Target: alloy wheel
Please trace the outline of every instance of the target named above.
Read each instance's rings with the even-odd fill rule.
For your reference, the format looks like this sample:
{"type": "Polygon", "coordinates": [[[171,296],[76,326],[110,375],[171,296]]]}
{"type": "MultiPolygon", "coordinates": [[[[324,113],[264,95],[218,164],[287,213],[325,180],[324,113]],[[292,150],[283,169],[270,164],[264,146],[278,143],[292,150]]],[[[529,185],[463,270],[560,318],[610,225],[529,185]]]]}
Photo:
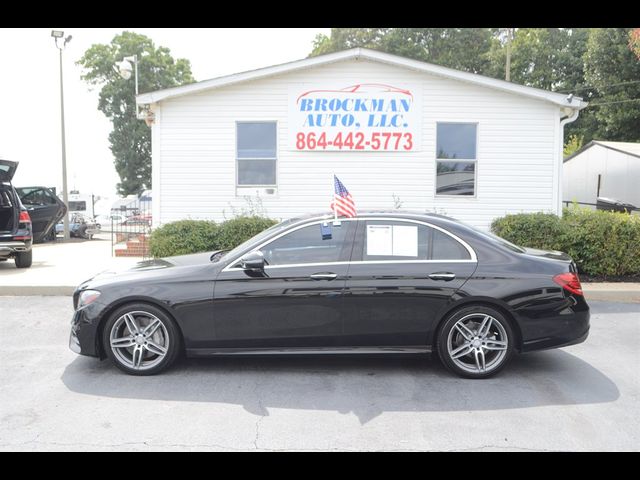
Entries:
{"type": "Polygon", "coordinates": [[[135,370],[142,371],[151,369],[163,361],[169,350],[169,336],[166,326],[157,316],[145,311],[132,311],[124,314],[117,319],[111,329],[109,340],[110,347],[115,357],[122,365],[135,370]]]}
{"type": "Polygon", "coordinates": [[[501,323],[489,314],[479,312],[469,314],[463,317],[456,322],[449,332],[446,345],[450,359],[461,369],[472,374],[484,374],[489,373],[498,368],[506,357],[509,345],[507,332],[501,323]]]}

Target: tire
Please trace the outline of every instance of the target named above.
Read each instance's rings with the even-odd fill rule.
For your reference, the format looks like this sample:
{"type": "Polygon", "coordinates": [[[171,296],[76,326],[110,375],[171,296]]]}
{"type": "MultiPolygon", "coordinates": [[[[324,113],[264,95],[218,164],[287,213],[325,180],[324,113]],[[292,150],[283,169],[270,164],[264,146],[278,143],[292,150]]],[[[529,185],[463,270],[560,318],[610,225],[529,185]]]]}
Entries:
{"type": "Polygon", "coordinates": [[[171,366],[182,350],[182,340],[180,332],[174,320],[162,310],[152,305],[140,303],[126,305],[117,309],[109,318],[104,327],[102,335],[102,345],[107,355],[118,368],[131,375],[145,376],[158,374],[171,366]],[[151,327],[151,335],[143,336],[146,327],[151,327]],[[112,346],[112,339],[119,339],[120,346],[112,346]],[[156,320],[160,323],[154,327],[156,320]]]}
{"type": "Polygon", "coordinates": [[[495,309],[484,306],[468,306],[453,312],[444,322],[438,334],[436,349],[441,361],[449,370],[458,375],[465,378],[481,379],[490,377],[501,371],[510,360],[515,350],[515,336],[509,322],[502,313],[495,309]]]}
{"type": "Polygon", "coordinates": [[[26,252],[17,253],[15,257],[15,264],[17,268],[28,268],[32,266],[32,249],[26,252]]]}
{"type": "Polygon", "coordinates": [[[87,228],[89,228],[85,225],[81,225],[83,226],[80,226],[77,232],[77,236],[80,238],[87,239],[88,237],[86,233],[87,228]]]}

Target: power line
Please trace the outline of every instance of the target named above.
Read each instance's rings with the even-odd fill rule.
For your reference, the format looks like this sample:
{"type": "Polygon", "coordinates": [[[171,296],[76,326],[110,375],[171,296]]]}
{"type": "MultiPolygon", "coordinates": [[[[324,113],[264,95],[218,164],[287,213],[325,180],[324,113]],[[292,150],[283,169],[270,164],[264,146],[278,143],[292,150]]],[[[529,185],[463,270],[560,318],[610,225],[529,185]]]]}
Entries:
{"type": "Polygon", "coordinates": [[[640,98],[635,98],[637,99],[630,99],[618,101],[606,102],[589,104],[589,107],[596,106],[614,104],[623,103],[627,102],[640,101],[640,98]]]}
{"type": "Polygon", "coordinates": [[[616,86],[640,83],[640,79],[635,81],[621,82],[619,83],[611,84],[598,87],[592,86],[585,87],[577,89],[567,90],[556,91],[556,93],[573,93],[573,92],[586,90],[593,89],[599,89],[611,87],[616,86]]]}

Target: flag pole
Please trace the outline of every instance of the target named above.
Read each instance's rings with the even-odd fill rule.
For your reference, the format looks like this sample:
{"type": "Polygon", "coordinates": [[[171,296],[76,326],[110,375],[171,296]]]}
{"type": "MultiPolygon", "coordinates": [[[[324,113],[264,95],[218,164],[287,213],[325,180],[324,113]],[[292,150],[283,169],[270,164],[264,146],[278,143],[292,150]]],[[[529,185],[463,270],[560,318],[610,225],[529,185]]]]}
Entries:
{"type": "Polygon", "coordinates": [[[333,190],[333,196],[334,200],[333,201],[334,219],[334,223],[335,225],[338,221],[337,214],[336,202],[335,187],[335,173],[333,173],[333,180],[332,184],[333,190]]]}

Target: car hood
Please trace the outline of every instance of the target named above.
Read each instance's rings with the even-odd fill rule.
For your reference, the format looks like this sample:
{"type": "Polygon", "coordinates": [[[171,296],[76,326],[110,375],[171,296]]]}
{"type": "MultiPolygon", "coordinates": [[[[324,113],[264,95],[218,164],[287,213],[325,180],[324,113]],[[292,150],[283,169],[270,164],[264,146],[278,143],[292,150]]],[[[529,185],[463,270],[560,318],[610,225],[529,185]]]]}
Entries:
{"type": "Polygon", "coordinates": [[[0,181],[5,182],[10,182],[12,179],[18,166],[18,162],[16,162],[0,159],[0,181]]]}
{"type": "Polygon", "coordinates": [[[111,269],[103,271],[81,284],[77,289],[96,288],[102,285],[111,283],[136,282],[158,279],[175,275],[186,275],[185,269],[192,269],[202,267],[210,267],[212,271],[216,270],[217,264],[211,262],[210,258],[215,252],[196,253],[195,254],[154,259],[141,261],[128,268],[120,269],[111,269]]]}

